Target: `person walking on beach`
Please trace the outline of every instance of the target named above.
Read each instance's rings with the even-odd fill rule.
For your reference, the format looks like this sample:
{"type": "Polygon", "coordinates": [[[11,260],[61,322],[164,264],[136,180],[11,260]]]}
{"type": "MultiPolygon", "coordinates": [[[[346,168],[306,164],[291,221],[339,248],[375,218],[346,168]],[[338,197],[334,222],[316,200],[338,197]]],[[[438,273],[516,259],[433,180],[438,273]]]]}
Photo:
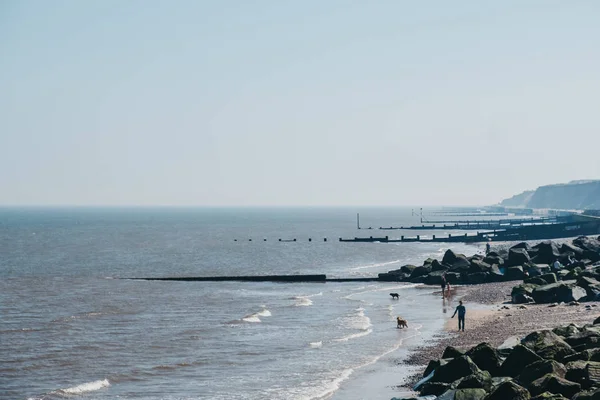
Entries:
{"type": "Polygon", "coordinates": [[[444,297],[444,292],[446,288],[447,283],[445,274],[444,272],[441,276],[441,285],[442,297],[444,297]]]}
{"type": "Polygon", "coordinates": [[[464,327],[466,310],[463,304],[462,300],[461,300],[456,308],[454,314],[453,313],[452,318],[458,313],[458,329],[460,332],[461,328],[464,333],[464,327]]]}
{"type": "Polygon", "coordinates": [[[485,254],[488,255],[490,253],[491,247],[489,243],[486,243],[486,247],[485,254]]]}

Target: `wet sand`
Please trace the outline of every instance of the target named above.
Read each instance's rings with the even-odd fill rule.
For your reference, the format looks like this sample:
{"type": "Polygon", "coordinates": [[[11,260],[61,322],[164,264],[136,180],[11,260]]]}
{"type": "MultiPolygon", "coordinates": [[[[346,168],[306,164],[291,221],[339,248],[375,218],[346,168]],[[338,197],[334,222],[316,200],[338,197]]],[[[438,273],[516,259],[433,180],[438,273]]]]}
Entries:
{"type": "MultiPolygon", "coordinates": [[[[438,335],[427,345],[412,349],[411,354],[403,363],[415,368],[419,371],[399,386],[403,388],[410,388],[422,377],[422,372],[430,360],[440,358],[446,346],[453,346],[465,351],[482,342],[487,342],[495,346],[499,346],[509,338],[514,336],[521,338],[534,330],[550,329],[571,323],[583,325],[592,322],[600,313],[600,302],[588,302],[572,306],[562,304],[551,308],[548,304],[526,305],[524,309],[518,305],[510,304],[510,294],[512,287],[520,282],[511,282],[493,283],[468,286],[461,286],[453,288],[448,300],[448,320],[445,325],[446,330],[438,335]],[[465,325],[465,332],[457,332],[457,317],[450,319],[459,300],[463,300],[467,311],[465,325]]],[[[439,290],[435,295],[442,295],[439,290]]]]}

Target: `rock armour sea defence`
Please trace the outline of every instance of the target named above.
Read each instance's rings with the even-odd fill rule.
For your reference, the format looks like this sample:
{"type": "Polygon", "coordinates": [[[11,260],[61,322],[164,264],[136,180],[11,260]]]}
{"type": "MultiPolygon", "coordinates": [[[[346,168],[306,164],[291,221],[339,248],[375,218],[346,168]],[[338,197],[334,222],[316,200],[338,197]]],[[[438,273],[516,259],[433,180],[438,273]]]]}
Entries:
{"type": "MultiPolygon", "coordinates": [[[[511,348],[503,347],[501,351],[486,343],[481,343],[464,352],[452,347],[447,347],[441,360],[432,360],[424,374],[424,378],[416,389],[425,398],[441,400],[513,400],[545,399],[600,400],[600,317],[594,323],[581,326],[573,324],[559,327],[552,330],[541,330],[532,332],[511,348]]],[[[405,400],[395,398],[391,400],[405,400]]]]}
{"type": "Polygon", "coordinates": [[[422,266],[407,265],[399,269],[379,274],[379,280],[397,281],[438,285],[443,281],[443,277],[451,284],[476,284],[506,281],[522,281],[520,285],[515,286],[511,294],[512,302],[516,304],[531,303],[567,303],[600,300],[600,238],[581,236],[571,241],[559,244],[553,241],[544,241],[532,246],[525,242],[520,243],[507,250],[488,253],[485,257],[478,254],[469,257],[446,250],[441,262],[431,258],[426,260],[422,266]]]}

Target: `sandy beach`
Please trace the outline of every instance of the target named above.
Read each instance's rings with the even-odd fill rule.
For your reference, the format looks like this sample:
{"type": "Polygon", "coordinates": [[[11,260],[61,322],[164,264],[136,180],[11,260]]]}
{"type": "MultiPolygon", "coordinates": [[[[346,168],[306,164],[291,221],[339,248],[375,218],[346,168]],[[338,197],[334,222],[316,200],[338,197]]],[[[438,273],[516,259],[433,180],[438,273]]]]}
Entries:
{"type": "Polygon", "coordinates": [[[457,319],[448,319],[445,328],[445,332],[441,333],[428,345],[416,348],[404,363],[416,368],[417,372],[399,386],[405,389],[409,389],[422,377],[422,373],[429,361],[440,358],[446,346],[453,346],[462,350],[466,350],[482,342],[487,342],[495,346],[501,345],[508,339],[513,337],[520,338],[535,330],[550,329],[571,323],[578,324],[590,323],[597,317],[600,310],[600,304],[596,302],[588,302],[573,306],[562,304],[553,307],[546,304],[529,304],[525,306],[514,305],[510,303],[510,290],[519,282],[502,282],[468,286],[458,286],[453,288],[450,299],[449,316],[451,316],[455,306],[462,300],[467,309],[465,332],[457,332],[457,319]]]}

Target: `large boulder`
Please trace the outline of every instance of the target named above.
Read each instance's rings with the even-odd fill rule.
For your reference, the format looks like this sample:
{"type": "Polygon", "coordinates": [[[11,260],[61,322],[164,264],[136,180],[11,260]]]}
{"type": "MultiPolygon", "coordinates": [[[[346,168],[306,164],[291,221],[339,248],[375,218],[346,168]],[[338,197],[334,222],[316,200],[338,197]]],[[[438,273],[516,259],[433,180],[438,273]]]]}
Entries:
{"type": "Polygon", "coordinates": [[[531,247],[527,242],[521,242],[511,247],[510,249],[524,249],[528,251],[532,248],[531,247]]]}
{"type": "Polygon", "coordinates": [[[462,254],[458,254],[454,253],[451,249],[448,249],[445,253],[442,260],[442,264],[451,265],[457,260],[457,256],[462,254]]]}
{"type": "Polygon", "coordinates": [[[548,273],[538,276],[542,279],[548,284],[556,283],[558,281],[555,273],[548,273]]]}
{"type": "Polygon", "coordinates": [[[441,358],[445,359],[456,358],[461,356],[464,355],[464,352],[452,346],[447,346],[444,351],[441,358]]]}
{"type": "Polygon", "coordinates": [[[600,253],[600,240],[584,236],[581,236],[573,240],[573,245],[574,245],[584,250],[592,251],[593,252],[600,253]]]}
{"type": "Polygon", "coordinates": [[[443,359],[435,360],[430,360],[423,374],[423,377],[427,377],[430,373],[442,365],[443,365],[447,364],[449,360],[442,358],[443,359]]]}
{"type": "Polygon", "coordinates": [[[514,347],[501,365],[500,374],[504,376],[515,377],[521,374],[525,368],[529,365],[541,360],[543,359],[530,349],[527,347],[519,344],[514,347]]]}
{"type": "Polygon", "coordinates": [[[532,382],[548,374],[553,374],[560,377],[565,377],[566,373],[566,369],[564,365],[560,363],[553,360],[540,360],[542,361],[537,361],[527,366],[523,370],[517,378],[518,382],[526,387],[532,382]]]}
{"type": "Polygon", "coordinates": [[[496,264],[495,264],[491,266],[489,273],[489,278],[491,282],[499,282],[504,280],[504,275],[500,270],[498,265],[496,264]]]}
{"type": "Polygon", "coordinates": [[[469,273],[466,278],[467,283],[474,284],[479,284],[487,282],[491,281],[490,280],[490,275],[486,272],[476,272],[474,273],[469,273]]]}
{"type": "Polygon", "coordinates": [[[491,254],[493,253],[489,253],[482,261],[489,265],[493,265],[495,264],[501,267],[504,263],[504,259],[498,255],[497,254],[493,255],[491,254]]]}
{"type": "Polygon", "coordinates": [[[559,394],[555,394],[548,392],[544,392],[530,399],[533,400],[569,400],[569,399],[559,394]]]}
{"type": "Polygon", "coordinates": [[[459,254],[458,256],[457,254],[455,261],[451,264],[450,265],[449,270],[452,271],[464,272],[468,271],[471,265],[470,261],[469,261],[465,255],[459,254]]]}
{"type": "Polygon", "coordinates": [[[529,400],[531,396],[529,392],[523,387],[511,381],[505,381],[499,385],[490,393],[483,399],[486,400],[529,400]]]}
{"type": "Polygon", "coordinates": [[[531,261],[528,253],[525,249],[519,248],[511,248],[509,251],[507,266],[513,266],[522,265],[531,261]]]}
{"type": "Polygon", "coordinates": [[[505,280],[509,281],[512,280],[523,280],[525,277],[524,270],[523,272],[523,267],[519,265],[520,266],[512,266],[507,268],[505,273],[504,276],[505,280]]]}
{"type": "Polygon", "coordinates": [[[511,294],[512,302],[515,304],[519,304],[533,302],[532,294],[534,289],[539,286],[531,284],[522,284],[517,286],[513,287],[511,294]]]}
{"type": "Polygon", "coordinates": [[[569,243],[564,243],[561,245],[560,252],[563,253],[573,253],[576,258],[579,259],[582,257],[583,253],[583,249],[573,244],[569,243]]]}
{"type": "Polygon", "coordinates": [[[455,389],[474,388],[478,388],[483,389],[486,391],[490,391],[492,387],[492,377],[488,371],[483,371],[476,373],[460,379],[451,384],[451,388],[455,389]]]}
{"type": "Polygon", "coordinates": [[[561,254],[558,246],[556,242],[550,241],[543,241],[532,247],[537,250],[537,254],[534,258],[534,263],[552,264],[561,254]]]}
{"type": "Polygon", "coordinates": [[[465,354],[470,357],[473,362],[483,371],[487,371],[493,376],[499,376],[499,374],[501,363],[500,357],[497,350],[488,343],[483,342],[477,345],[466,352],[465,354]]]}
{"type": "Polygon", "coordinates": [[[441,365],[437,368],[436,368],[433,376],[429,381],[436,382],[440,382],[451,383],[461,378],[481,371],[469,356],[464,355],[450,360],[446,365],[441,365]]]}
{"type": "Polygon", "coordinates": [[[425,265],[423,266],[415,267],[412,272],[410,276],[411,280],[418,277],[424,276],[430,273],[431,271],[431,265],[425,265]]]}
{"type": "Polygon", "coordinates": [[[450,387],[450,383],[436,382],[425,382],[419,389],[421,396],[427,396],[431,395],[438,396],[447,391],[450,387]]]}
{"type": "Polygon", "coordinates": [[[559,327],[552,329],[552,332],[564,338],[570,337],[574,335],[579,333],[581,330],[577,325],[573,324],[570,324],[566,326],[559,327]]]}
{"type": "Polygon", "coordinates": [[[484,389],[476,388],[466,388],[462,389],[457,389],[454,395],[454,400],[482,400],[486,396],[486,392],[484,389]]]}
{"type": "MultiPolygon", "coordinates": [[[[414,265],[405,265],[400,268],[400,271],[409,275],[410,276],[414,270],[414,269],[418,268],[414,265]]],[[[392,272],[391,270],[390,273],[392,272]]]]}
{"type": "Polygon", "coordinates": [[[537,287],[532,291],[532,296],[536,303],[544,303],[563,302],[578,301],[587,295],[586,290],[573,284],[573,283],[559,282],[537,287]]]}
{"type": "Polygon", "coordinates": [[[552,359],[561,362],[567,356],[575,353],[571,346],[556,334],[549,330],[544,330],[540,331],[536,331],[531,333],[521,340],[521,345],[522,344],[532,350],[541,357],[548,360],[552,359]]]}
{"type": "Polygon", "coordinates": [[[433,260],[431,264],[432,270],[433,271],[445,271],[449,268],[448,267],[442,264],[437,260],[433,260]]]}
{"type": "Polygon", "coordinates": [[[489,272],[491,269],[491,265],[484,262],[476,259],[472,259],[471,261],[471,265],[469,269],[469,273],[489,272]]]}
{"type": "Polygon", "coordinates": [[[538,395],[547,391],[556,394],[560,394],[568,398],[570,398],[581,390],[581,385],[577,383],[569,381],[553,374],[548,374],[536,380],[531,383],[528,388],[532,395],[538,395]]]}
{"type": "Polygon", "coordinates": [[[433,271],[428,274],[425,278],[424,283],[428,285],[440,285],[443,281],[442,277],[445,273],[445,271],[444,271],[438,270],[440,271],[433,271]]]}

